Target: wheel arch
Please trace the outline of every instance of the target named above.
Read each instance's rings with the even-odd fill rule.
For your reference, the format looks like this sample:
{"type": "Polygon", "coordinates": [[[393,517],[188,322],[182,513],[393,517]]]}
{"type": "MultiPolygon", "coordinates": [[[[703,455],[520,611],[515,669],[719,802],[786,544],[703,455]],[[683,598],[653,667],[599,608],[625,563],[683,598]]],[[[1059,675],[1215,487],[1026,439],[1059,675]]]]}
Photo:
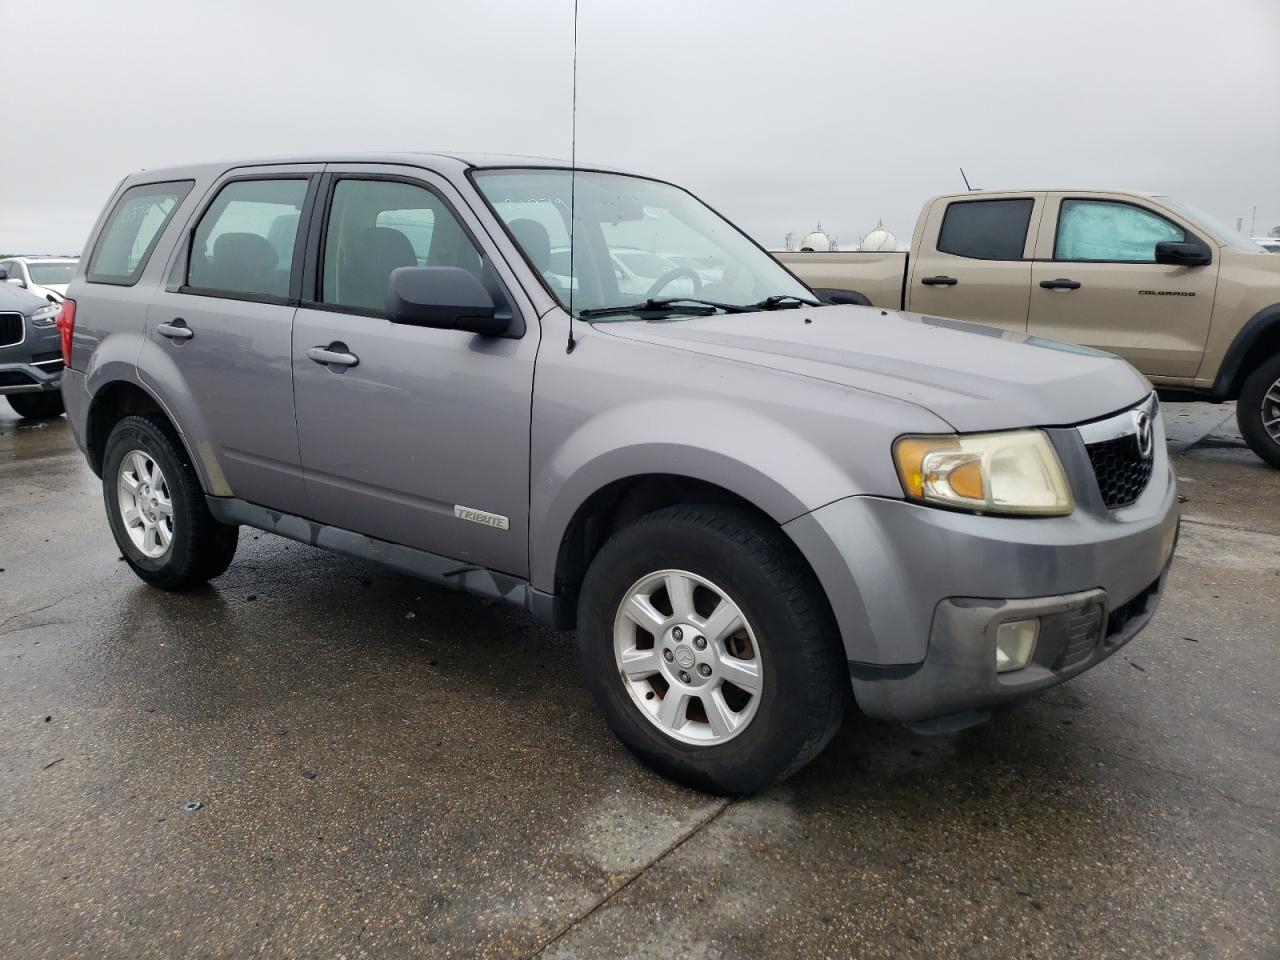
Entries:
{"type": "Polygon", "coordinates": [[[1269,357],[1280,353],[1280,302],[1269,306],[1256,313],[1239,331],[1229,347],[1214,382],[1212,393],[1215,399],[1232,400],[1238,397],[1243,382],[1257,365],[1269,357]]]}
{"type": "Polygon", "coordinates": [[[115,424],[125,417],[132,415],[157,415],[162,418],[175,443],[181,448],[195,468],[203,489],[209,489],[200,464],[172,417],[157,397],[143,385],[133,380],[117,379],[105,382],[94,392],[87,411],[85,426],[85,446],[86,458],[93,472],[100,476],[105,455],[107,438],[115,424]]]}

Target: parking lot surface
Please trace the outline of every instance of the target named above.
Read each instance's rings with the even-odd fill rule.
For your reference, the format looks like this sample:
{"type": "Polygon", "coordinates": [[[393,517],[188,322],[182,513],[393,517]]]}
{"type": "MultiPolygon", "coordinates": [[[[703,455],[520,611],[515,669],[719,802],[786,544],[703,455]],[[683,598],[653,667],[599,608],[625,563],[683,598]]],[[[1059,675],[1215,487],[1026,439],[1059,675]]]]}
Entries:
{"type": "Polygon", "coordinates": [[[0,411],[0,955],[9,960],[43,957],[901,957],[1280,958],[1280,476],[1242,447],[1228,406],[1165,405],[1185,505],[1181,540],[1164,604],[1146,633],[1094,671],[982,726],[931,739],[853,716],[821,758],[784,785],[753,799],[725,801],[673,786],[636,765],[609,733],[580,682],[570,636],[543,628],[515,609],[462,596],[356,561],[243,529],[237,563],[210,588],[180,596],[145,588],[119,559],[104,518],[99,487],[75,448],[65,420],[33,428],[0,411]]]}

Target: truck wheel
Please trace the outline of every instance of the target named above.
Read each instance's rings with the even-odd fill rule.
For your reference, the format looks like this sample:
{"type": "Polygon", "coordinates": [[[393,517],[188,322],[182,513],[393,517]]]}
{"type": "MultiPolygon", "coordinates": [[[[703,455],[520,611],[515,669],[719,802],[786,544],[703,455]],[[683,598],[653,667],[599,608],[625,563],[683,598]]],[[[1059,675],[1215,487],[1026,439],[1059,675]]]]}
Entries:
{"type": "Polygon", "coordinates": [[[64,405],[61,393],[57,391],[52,392],[11,394],[7,398],[11,407],[21,418],[33,420],[46,420],[55,418],[64,414],[64,405]]]}
{"type": "Polygon", "coordinates": [[[161,421],[143,416],[127,416],[117,423],[108,436],[102,471],[103,491],[110,527],[124,559],[143,581],[165,590],[182,590],[195,587],[223,573],[231,563],[237,547],[238,527],[219,524],[209,512],[199,480],[184,450],[161,421]]]}
{"type": "Polygon", "coordinates": [[[714,793],[743,794],[761,790],[790,776],[820,752],[839,728],[851,696],[847,665],[834,621],[822,591],[795,546],[778,529],[739,509],[706,506],[677,506],[650,514],[621,529],[601,548],[586,574],[579,599],[578,644],[588,687],[617,737],[646,764],[671,779],[714,793]]]}
{"type": "Polygon", "coordinates": [[[1265,361],[1252,371],[1245,380],[1237,400],[1237,419],[1240,430],[1249,447],[1261,458],[1273,466],[1280,467],[1280,354],[1265,361]]]}

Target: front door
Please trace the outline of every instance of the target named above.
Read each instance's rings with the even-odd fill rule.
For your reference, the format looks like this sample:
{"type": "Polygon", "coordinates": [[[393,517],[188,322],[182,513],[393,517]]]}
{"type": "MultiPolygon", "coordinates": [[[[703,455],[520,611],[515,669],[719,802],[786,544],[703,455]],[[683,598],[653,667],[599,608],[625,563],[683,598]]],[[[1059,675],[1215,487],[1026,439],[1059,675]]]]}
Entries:
{"type": "Polygon", "coordinates": [[[319,166],[233,172],[210,192],[211,200],[197,216],[177,267],[183,274],[159,293],[149,307],[146,336],[157,344],[167,364],[149,363],[145,375],[156,383],[160,396],[196,398],[192,408],[203,423],[186,424],[215,495],[232,496],[287,512],[305,513],[307,505],[299,455],[290,364],[292,322],[291,287],[300,282],[301,244],[298,238],[301,216],[319,166]]]}
{"type": "Polygon", "coordinates": [[[1043,194],[1011,194],[969,199],[950,198],[933,202],[905,286],[908,311],[973,321],[1023,333],[1026,328],[1032,265],[1030,260],[1043,194]]]}
{"type": "Polygon", "coordinates": [[[533,322],[518,340],[391,323],[383,312],[388,276],[397,266],[459,266],[515,290],[505,264],[494,264],[490,250],[475,239],[483,231],[447,181],[423,170],[365,166],[329,167],[325,185],[323,242],[314,251],[317,275],[295,319],[293,342],[294,385],[302,460],[314,517],[324,523],[519,576],[527,576],[528,474],[532,384],[538,332],[533,322]]]}
{"type": "Polygon", "coordinates": [[[1133,202],[1103,195],[1056,195],[1050,195],[1032,276],[1029,333],[1092,347],[1120,355],[1147,376],[1158,378],[1191,378],[1197,374],[1207,340],[1218,271],[1218,252],[1171,215],[1133,202]],[[1155,263],[1155,244],[1161,241],[1198,241],[1214,258],[1210,265],[1190,267],[1155,263]]]}

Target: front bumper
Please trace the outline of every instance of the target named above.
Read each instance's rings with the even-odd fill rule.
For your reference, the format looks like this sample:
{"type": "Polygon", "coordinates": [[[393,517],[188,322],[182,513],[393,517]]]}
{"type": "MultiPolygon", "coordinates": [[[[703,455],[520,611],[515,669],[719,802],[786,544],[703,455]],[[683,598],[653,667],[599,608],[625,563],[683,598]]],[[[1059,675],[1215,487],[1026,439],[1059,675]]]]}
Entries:
{"type": "Polygon", "coordinates": [[[808,560],[830,600],[844,642],[854,694],[861,709],[872,716],[941,729],[960,727],[982,719],[989,708],[1073,677],[1106,658],[1147,624],[1160,598],[1176,540],[1179,521],[1175,479],[1164,446],[1163,428],[1157,431],[1151,477],[1141,496],[1130,506],[1108,511],[1075,428],[1048,430],[1066,470],[1078,506],[1070,516],[1051,518],[992,517],[939,509],[886,498],[863,496],[839,500],[783,526],[808,560]],[[1019,671],[995,673],[995,633],[1002,621],[1041,617],[1041,631],[1032,663],[1019,671]]]}
{"type": "Polygon", "coordinates": [[[24,317],[27,325],[23,339],[16,344],[0,346],[0,395],[20,393],[40,393],[58,389],[63,367],[61,356],[59,334],[55,327],[36,327],[24,317]]]}

